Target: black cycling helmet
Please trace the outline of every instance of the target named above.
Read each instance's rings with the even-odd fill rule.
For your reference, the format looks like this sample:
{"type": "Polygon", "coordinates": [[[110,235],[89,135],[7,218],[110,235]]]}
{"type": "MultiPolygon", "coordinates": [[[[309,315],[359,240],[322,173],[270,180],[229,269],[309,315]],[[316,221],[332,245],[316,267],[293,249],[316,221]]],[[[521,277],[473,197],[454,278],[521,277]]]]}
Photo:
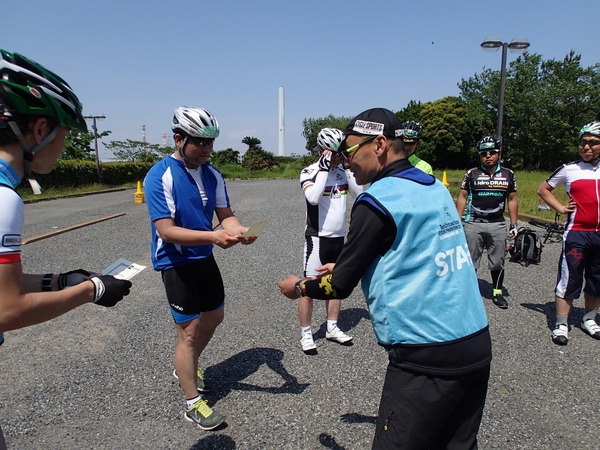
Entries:
{"type": "Polygon", "coordinates": [[[403,141],[408,142],[413,142],[421,139],[423,132],[423,127],[417,122],[412,120],[410,121],[406,121],[402,123],[401,137],[403,141]]]}
{"type": "Polygon", "coordinates": [[[476,148],[477,151],[482,151],[496,149],[500,150],[501,148],[501,142],[497,138],[490,136],[488,136],[483,138],[477,143],[476,148]]]}
{"type": "Polygon", "coordinates": [[[29,177],[31,170],[31,162],[35,154],[55,138],[60,126],[76,129],[87,132],[87,125],[82,114],[82,106],[77,97],[66,81],[46,68],[22,55],[0,50],[0,116],[1,126],[9,126],[18,139],[24,153],[24,177],[29,177]],[[22,130],[19,126],[17,120],[22,123],[21,119],[28,116],[35,117],[47,117],[55,120],[58,125],[42,142],[30,148],[23,136],[26,130],[22,130]]]}

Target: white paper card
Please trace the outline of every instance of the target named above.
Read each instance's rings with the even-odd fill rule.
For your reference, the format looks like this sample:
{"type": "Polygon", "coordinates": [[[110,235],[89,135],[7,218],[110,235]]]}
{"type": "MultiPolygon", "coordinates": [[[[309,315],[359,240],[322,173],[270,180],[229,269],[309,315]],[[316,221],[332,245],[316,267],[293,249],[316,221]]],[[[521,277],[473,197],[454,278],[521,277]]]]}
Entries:
{"type": "Polygon", "coordinates": [[[242,237],[250,237],[259,235],[262,232],[269,220],[270,219],[263,219],[263,220],[256,222],[249,227],[248,231],[247,231],[240,236],[242,237]]]}
{"type": "Polygon", "coordinates": [[[121,279],[128,280],[132,278],[138,273],[145,269],[146,267],[129,261],[123,258],[120,258],[108,267],[102,271],[102,275],[111,275],[117,278],[121,279]]]}

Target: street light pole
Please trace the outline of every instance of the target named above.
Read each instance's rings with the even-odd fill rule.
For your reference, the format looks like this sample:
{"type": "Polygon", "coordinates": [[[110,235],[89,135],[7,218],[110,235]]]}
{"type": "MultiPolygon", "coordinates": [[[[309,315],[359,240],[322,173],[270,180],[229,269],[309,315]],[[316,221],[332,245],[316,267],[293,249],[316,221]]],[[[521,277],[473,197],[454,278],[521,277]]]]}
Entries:
{"type": "Polygon", "coordinates": [[[500,78],[500,87],[498,105],[498,111],[496,131],[496,136],[502,143],[503,114],[504,106],[505,81],[506,79],[506,69],[507,49],[509,49],[513,52],[520,52],[526,50],[530,45],[526,38],[514,38],[510,43],[502,42],[498,37],[488,37],[480,46],[486,51],[497,51],[501,46],[502,50],[502,54],[500,78]]]}
{"type": "Polygon", "coordinates": [[[95,152],[96,166],[98,178],[98,182],[100,182],[100,167],[99,160],[98,143],[97,139],[98,135],[97,128],[97,122],[96,124],[97,119],[104,119],[107,117],[104,115],[85,115],[84,118],[87,119],[93,119],[94,142],[95,146],[95,152]]]}

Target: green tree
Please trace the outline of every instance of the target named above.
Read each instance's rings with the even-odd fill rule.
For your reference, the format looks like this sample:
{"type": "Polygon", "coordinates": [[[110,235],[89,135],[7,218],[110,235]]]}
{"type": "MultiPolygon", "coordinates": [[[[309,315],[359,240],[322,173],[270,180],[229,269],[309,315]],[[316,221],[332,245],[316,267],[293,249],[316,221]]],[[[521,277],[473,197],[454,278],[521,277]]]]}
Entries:
{"type": "Polygon", "coordinates": [[[434,168],[463,168],[471,164],[473,156],[469,143],[464,141],[468,134],[467,105],[461,98],[449,96],[433,102],[429,102],[422,105],[420,122],[424,128],[424,138],[417,151],[419,157],[430,163],[434,168]]]}
{"type": "MultiPolygon", "coordinates": [[[[526,53],[511,63],[506,73],[505,102],[502,137],[505,157],[509,158],[511,167],[518,169],[541,170],[552,170],[559,165],[576,157],[575,148],[578,130],[586,123],[600,118],[600,63],[587,68],[581,66],[581,56],[571,51],[562,61],[552,60],[544,61],[540,55],[526,53]]],[[[499,72],[488,70],[460,82],[461,96],[467,104],[471,135],[469,139],[473,144],[484,135],[495,135],[500,78],[499,72]]]]}
{"type": "Polygon", "coordinates": [[[310,118],[305,118],[302,123],[303,125],[303,129],[302,136],[306,139],[307,143],[305,149],[310,151],[317,146],[317,137],[319,132],[324,128],[336,128],[343,131],[353,118],[354,117],[335,117],[332,115],[326,116],[328,117],[314,119],[310,118]]]}
{"type": "Polygon", "coordinates": [[[259,147],[253,147],[248,150],[244,153],[242,160],[242,165],[244,169],[252,171],[259,170],[269,169],[277,165],[275,157],[273,154],[259,147]]]}
{"type": "MultiPolygon", "coordinates": [[[[81,160],[95,160],[94,135],[90,133],[83,132],[75,129],[72,129],[65,139],[65,150],[61,155],[61,159],[70,160],[76,159],[81,160]]],[[[109,135],[112,131],[103,131],[97,135],[98,140],[109,135]]]]}
{"type": "Polygon", "coordinates": [[[248,150],[255,148],[261,148],[261,140],[257,138],[249,136],[245,136],[241,142],[246,145],[248,145],[248,150]]]}
{"type": "Polygon", "coordinates": [[[219,166],[227,164],[239,164],[239,160],[240,152],[236,151],[231,148],[226,149],[221,151],[214,151],[211,153],[210,160],[213,165],[219,166]]]}
{"type": "Polygon", "coordinates": [[[146,162],[153,163],[161,159],[167,151],[175,149],[167,149],[157,144],[150,144],[145,142],[128,139],[124,141],[112,141],[104,146],[111,151],[118,160],[134,162],[146,162]]]}
{"type": "Polygon", "coordinates": [[[403,122],[407,121],[412,120],[419,122],[421,121],[421,112],[423,106],[421,102],[417,101],[411,100],[406,107],[397,112],[396,113],[397,117],[403,122]]]}

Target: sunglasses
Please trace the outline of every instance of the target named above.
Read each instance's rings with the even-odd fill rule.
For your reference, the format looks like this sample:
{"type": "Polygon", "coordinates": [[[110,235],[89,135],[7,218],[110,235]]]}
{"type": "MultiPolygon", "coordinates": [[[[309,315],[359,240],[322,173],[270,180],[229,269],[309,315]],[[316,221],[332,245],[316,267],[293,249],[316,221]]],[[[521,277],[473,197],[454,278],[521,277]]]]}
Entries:
{"type": "Polygon", "coordinates": [[[494,149],[490,150],[484,150],[478,151],[480,157],[499,154],[498,153],[501,151],[497,149],[494,149]]]}
{"type": "Polygon", "coordinates": [[[213,146],[215,139],[213,138],[205,138],[193,137],[189,137],[189,140],[195,145],[199,147],[204,147],[213,146]]]}
{"type": "MultiPolygon", "coordinates": [[[[360,143],[348,148],[341,148],[345,146],[341,146],[338,150],[338,151],[345,159],[349,159],[349,157],[351,153],[356,151],[357,150],[362,146],[374,140],[378,136],[371,136],[360,142],[360,143]]],[[[344,143],[345,145],[345,140],[344,143]]]]}
{"type": "Polygon", "coordinates": [[[579,142],[579,146],[583,148],[587,145],[591,146],[589,147],[594,147],[598,145],[600,145],[600,140],[591,140],[581,139],[579,142]]]}

